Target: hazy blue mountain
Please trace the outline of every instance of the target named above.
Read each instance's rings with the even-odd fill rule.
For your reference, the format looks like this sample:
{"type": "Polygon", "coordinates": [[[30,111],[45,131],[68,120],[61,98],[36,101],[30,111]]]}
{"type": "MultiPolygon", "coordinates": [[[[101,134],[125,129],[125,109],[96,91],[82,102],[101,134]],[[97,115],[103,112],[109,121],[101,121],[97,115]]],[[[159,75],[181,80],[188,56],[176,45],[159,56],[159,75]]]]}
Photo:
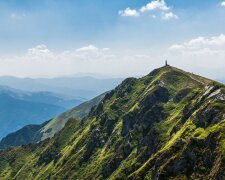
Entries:
{"type": "Polygon", "coordinates": [[[218,79],[217,81],[222,83],[225,84],[225,79],[218,79]]]}
{"type": "Polygon", "coordinates": [[[5,86],[1,86],[0,84],[0,94],[7,94],[16,99],[34,102],[40,103],[44,103],[51,104],[63,107],[67,109],[71,108],[85,101],[85,99],[81,98],[75,98],[71,96],[53,93],[51,92],[43,92],[45,91],[38,92],[34,92],[24,91],[20,90],[5,86]]]}
{"type": "Polygon", "coordinates": [[[57,115],[74,106],[79,104],[85,100],[81,99],[74,99],[67,96],[59,95],[53,93],[45,92],[35,92],[35,93],[23,91],[3,86],[0,86],[0,125],[1,123],[0,130],[0,139],[6,135],[21,128],[26,125],[31,124],[39,124],[57,115]]]}
{"type": "Polygon", "coordinates": [[[112,78],[104,79],[96,78],[88,76],[84,77],[69,77],[47,78],[39,78],[35,79],[27,78],[20,78],[8,76],[2,76],[4,77],[0,77],[0,85],[10,86],[11,87],[27,91],[47,91],[56,93],[63,94],[76,97],[80,97],[85,99],[89,99],[93,98],[102,93],[112,89],[116,87],[123,79],[119,78],[112,78]]]}
{"type": "Polygon", "coordinates": [[[0,141],[0,149],[4,149],[9,147],[18,146],[23,144],[27,144],[27,142],[32,143],[32,142],[36,142],[34,138],[39,130],[43,127],[43,124],[39,125],[29,125],[25,126],[17,131],[12,133],[8,135],[0,141]]]}
{"type": "Polygon", "coordinates": [[[42,124],[38,125],[28,125],[22,128],[17,131],[10,134],[9,134],[0,141],[0,149],[4,149],[10,147],[22,145],[34,142],[37,142],[53,136],[62,129],[69,120],[74,118],[75,119],[80,120],[86,116],[88,115],[92,108],[98,104],[104,98],[105,94],[105,93],[89,101],[83,103],[69,110],[42,124]]]}
{"type": "Polygon", "coordinates": [[[87,101],[71,109],[52,119],[41,128],[39,132],[39,139],[37,140],[43,140],[47,138],[52,137],[58,132],[62,129],[69,120],[70,119],[75,119],[79,121],[81,121],[84,117],[88,115],[92,108],[100,103],[103,98],[105,97],[106,93],[104,93],[94,98],[89,101],[87,101]]]}

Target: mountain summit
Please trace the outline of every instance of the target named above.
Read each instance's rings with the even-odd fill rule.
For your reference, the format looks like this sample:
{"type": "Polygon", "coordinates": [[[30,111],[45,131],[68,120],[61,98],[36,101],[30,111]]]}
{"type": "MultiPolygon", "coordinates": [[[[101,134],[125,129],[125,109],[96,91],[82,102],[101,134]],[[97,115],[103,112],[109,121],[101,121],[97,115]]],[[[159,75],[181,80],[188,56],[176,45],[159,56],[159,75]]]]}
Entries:
{"type": "Polygon", "coordinates": [[[6,150],[0,153],[0,179],[29,179],[33,178],[40,179],[224,179],[225,173],[225,86],[213,81],[181,70],[171,66],[166,66],[153,71],[146,76],[139,79],[133,78],[129,78],[125,80],[116,88],[107,94],[98,106],[92,109],[88,116],[80,121],[73,119],[69,120],[63,129],[51,139],[48,139],[37,144],[32,144],[6,150]]]}

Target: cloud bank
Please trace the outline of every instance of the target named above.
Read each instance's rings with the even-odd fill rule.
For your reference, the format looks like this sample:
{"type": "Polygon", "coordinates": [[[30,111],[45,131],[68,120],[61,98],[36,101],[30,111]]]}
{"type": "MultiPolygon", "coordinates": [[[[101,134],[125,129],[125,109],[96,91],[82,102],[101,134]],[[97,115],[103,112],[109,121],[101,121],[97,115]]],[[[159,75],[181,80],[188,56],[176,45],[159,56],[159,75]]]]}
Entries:
{"type": "Polygon", "coordinates": [[[178,16],[171,11],[171,7],[168,6],[164,0],[154,0],[150,2],[143,6],[139,9],[133,9],[129,8],[129,7],[124,10],[120,10],[119,13],[119,15],[129,17],[136,17],[146,13],[149,12],[154,13],[150,15],[152,18],[156,18],[160,13],[157,12],[161,12],[160,18],[164,20],[177,19],[178,19],[178,16]]]}
{"type": "Polygon", "coordinates": [[[188,53],[186,52],[198,54],[203,52],[208,53],[216,53],[225,52],[225,35],[223,34],[222,34],[218,36],[208,37],[210,38],[204,37],[198,37],[187,42],[185,42],[181,44],[176,44],[172,45],[169,49],[172,51],[176,51],[184,53],[188,53]]]}
{"type": "Polygon", "coordinates": [[[136,51],[116,52],[106,47],[100,48],[94,45],[89,45],[78,48],[71,50],[67,50],[60,52],[55,52],[51,50],[44,44],[40,44],[32,48],[29,48],[25,54],[18,56],[12,56],[0,57],[0,65],[2,69],[0,72],[0,75],[10,75],[22,77],[48,77],[65,76],[73,75],[79,73],[104,74],[111,77],[125,77],[135,75],[148,73],[151,69],[156,67],[161,64],[157,63],[152,63],[157,60],[149,54],[144,54],[140,52],[136,51]]]}
{"type": "Polygon", "coordinates": [[[221,6],[224,7],[225,7],[225,1],[223,1],[222,3],[221,1],[221,6]]]}
{"type": "Polygon", "coordinates": [[[194,38],[186,42],[185,42],[178,44],[174,44],[169,47],[167,57],[175,64],[173,65],[177,65],[181,67],[187,68],[191,71],[194,71],[206,76],[216,79],[224,79],[225,75],[224,71],[225,67],[225,35],[223,34],[219,34],[221,35],[210,37],[200,37],[194,38]]]}
{"type": "Polygon", "coordinates": [[[27,50],[27,52],[19,56],[12,56],[0,57],[0,64],[1,68],[0,75],[10,75],[22,77],[46,77],[67,76],[79,73],[102,74],[113,77],[124,77],[147,74],[153,69],[164,65],[165,59],[168,59],[169,64],[198,74],[216,79],[225,79],[225,35],[221,34],[217,36],[207,37],[200,36],[181,43],[175,43],[162,50],[161,48],[160,52],[152,52],[146,48],[144,52],[136,49],[125,50],[121,51],[110,49],[106,47],[99,47],[95,45],[89,45],[73,49],[60,52],[52,51],[48,46],[41,44],[27,50]]]}
{"type": "Polygon", "coordinates": [[[132,9],[128,7],[129,8],[124,9],[126,10],[121,10],[119,11],[119,15],[124,16],[130,17],[128,16],[133,17],[139,16],[139,12],[137,10],[133,9],[132,9]]]}
{"type": "Polygon", "coordinates": [[[164,0],[155,0],[153,1],[152,1],[145,5],[146,6],[141,7],[140,11],[143,12],[151,11],[159,9],[158,10],[166,11],[170,10],[170,7],[167,6],[164,0]]]}

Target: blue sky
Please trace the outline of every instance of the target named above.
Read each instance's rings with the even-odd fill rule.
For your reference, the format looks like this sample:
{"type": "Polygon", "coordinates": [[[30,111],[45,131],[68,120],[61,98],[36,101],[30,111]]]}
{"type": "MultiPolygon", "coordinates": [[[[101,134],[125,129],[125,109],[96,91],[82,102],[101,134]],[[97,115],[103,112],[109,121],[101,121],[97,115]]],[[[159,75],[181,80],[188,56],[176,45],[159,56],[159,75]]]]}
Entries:
{"type": "MultiPolygon", "coordinates": [[[[182,68],[195,71],[203,75],[208,75],[213,78],[222,78],[225,74],[211,73],[205,71],[218,71],[221,67],[220,62],[218,67],[211,68],[212,59],[207,58],[205,63],[208,64],[204,71],[198,71],[200,65],[196,66],[191,62],[196,60],[196,56],[192,57],[179,57],[186,60],[181,62],[176,59],[178,53],[171,54],[168,50],[172,45],[187,43],[199,37],[203,37],[207,40],[212,40],[211,37],[220,37],[221,34],[225,34],[225,8],[222,4],[223,0],[168,0],[162,1],[158,0],[159,4],[163,2],[165,6],[156,8],[141,10],[144,7],[151,3],[157,2],[157,0],[53,0],[0,0],[0,52],[1,60],[0,64],[4,67],[9,67],[1,75],[32,76],[51,76],[64,75],[63,71],[59,72],[59,67],[52,68],[52,72],[48,74],[48,67],[45,72],[40,70],[32,74],[32,71],[25,73],[20,72],[17,68],[21,69],[23,65],[27,68],[32,69],[31,63],[24,60],[31,56],[29,49],[36,48],[34,60],[39,61],[41,68],[41,60],[45,59],[46,66],[50,65],[54,67],[54,58],[60,56],[61,62],[68,57],[69,51],[70,62],[66,62],[67,65],[71,64],[78,67],[74,69],[65,67],[64,71],[69,73],[65,75],[87,71],[87,73],[101,73],[116,76],[126,76],[130,75],[143,74],[158,66],[163,62],[165,58],[171,58],[172,63],[176,64],[182,68]],[[95,64],[100,63],[99,68],[91,66],[89,62],[86,64],[75,55],[78,49],[89,46],[92,51],[92,55],[85,52],[86,59],[92,59],[95,64]],[[111,63],[118,65],[115,63],[124,64],[129,63],[126,73],[122,67],[118,70],[109,70],[112,66],[106,58],[111,58],[111,63]],[[137,68],[137,61],[134,56],[143,57],[147,59],[141,63],[143,65],[137,68]],[[100,55],[93,57],[94,46],[96,51],[101,51],[100,55]],[[121,62],[114,61],[112,57],[121,58],[121,62]],[[47,55],[42,52],[49,52],[51,56],[47,55]],[[63,57],[66,51],[68,56],[63,57]],[[130,11],[125,11],[128,7],[130,11]],[[149,70],[145,67],[149,65],[149,70]],[[43,54],[39,56],[38,52],[43,54]],[[110,49],[107,51],[102,49],[110,49]],[[188,58],[192,58],[189,62],[188,58]],[[83,64],[79,66],[76,64],[83,64]]],[[[223,56],[217,54],[216,58],[223,56]]]]}

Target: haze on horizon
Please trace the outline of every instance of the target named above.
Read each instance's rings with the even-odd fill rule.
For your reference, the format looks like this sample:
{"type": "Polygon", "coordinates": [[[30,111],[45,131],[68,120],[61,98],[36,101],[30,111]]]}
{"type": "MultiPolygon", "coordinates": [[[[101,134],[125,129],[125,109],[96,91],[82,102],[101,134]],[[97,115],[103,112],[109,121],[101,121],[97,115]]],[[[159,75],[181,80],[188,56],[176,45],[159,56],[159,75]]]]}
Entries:
{"type": "Polygon", "coordinates": [[[76,74],[98,74],[109,77],[117,77],[138,76],[147,74],[153,69],[164,65],[165,59],[168,59],[169,64],[200,75],[215,79],[225,79],[225,1],[221,0],[185,0],[181,1],[173,0],[127,0],[121,1],[117,0],[113,1],[95,0],[66,0],[62,1],[58,0],[1,0],[0,5],[0,76],[35,77],[46,77],[69,76],[76,74]]]}

